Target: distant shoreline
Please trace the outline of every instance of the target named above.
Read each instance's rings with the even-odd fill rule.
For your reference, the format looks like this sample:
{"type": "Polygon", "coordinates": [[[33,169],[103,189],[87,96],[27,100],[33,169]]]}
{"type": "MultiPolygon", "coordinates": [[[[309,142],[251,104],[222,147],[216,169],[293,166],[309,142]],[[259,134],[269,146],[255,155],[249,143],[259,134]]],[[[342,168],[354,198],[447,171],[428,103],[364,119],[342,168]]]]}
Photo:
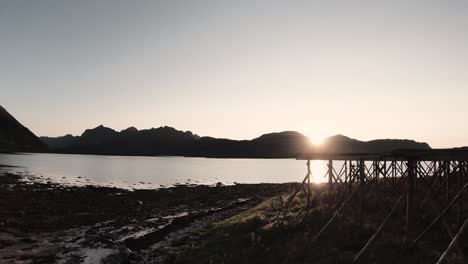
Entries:
{"type": "Polygon", "coordinates": [[[9,153],[0,153],[1,154],[13,154],[17,155],[32,154],[50,154],[73,155],[96,156],[105,156],[128,157],[150,157],[173,158],[195,158],[218,159],[296,159],[296,157],[286,157],[288,156],[282,157],[247,157],[249,156],[241,157],[231,157],[215,156],[217,157],[209,156],[193,156],[171,155],[131,155],[125,154],[127,155],[113,154],[104,154],[82,153],[76,153],[54,152],[11,152],[9,153]]]}

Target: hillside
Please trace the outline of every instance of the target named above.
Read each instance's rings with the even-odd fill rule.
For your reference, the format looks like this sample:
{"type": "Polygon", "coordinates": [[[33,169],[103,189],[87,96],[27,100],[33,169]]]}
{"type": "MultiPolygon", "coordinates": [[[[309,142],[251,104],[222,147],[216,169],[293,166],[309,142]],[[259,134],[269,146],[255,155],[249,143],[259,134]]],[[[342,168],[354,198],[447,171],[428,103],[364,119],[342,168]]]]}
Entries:
{"type": "Polygon", "coordinates": [[[30,152],[43,151],[46,149],[46,145],[38,138],[27,128],[25,127],[12,116],[7,110],[0,106],[0,152],[30,152]]]}
{"type": "Polygon", "coordinates": [[[326,139],[321,147],[324,152],[349,153],[383,153],[390,152],[394,150],[403,149],[428,149],[432,148],[426,143],[417,142],[413,140],[401,139],[380,139],[368,141],[361,141],[354,139],[341,135],[336,135],[326,139]]]}

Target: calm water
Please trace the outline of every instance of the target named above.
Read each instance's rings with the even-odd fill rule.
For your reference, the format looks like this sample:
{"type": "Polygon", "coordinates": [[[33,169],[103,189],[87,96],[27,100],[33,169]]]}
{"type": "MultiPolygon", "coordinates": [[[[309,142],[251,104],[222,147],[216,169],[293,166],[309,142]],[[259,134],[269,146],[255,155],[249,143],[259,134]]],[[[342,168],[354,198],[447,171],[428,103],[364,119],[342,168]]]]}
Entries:
{"type": "MultiPolygon", "coordinates": [[[[157,188],[163,186],[169,186],[180,183],[213,184],[219,182],[227,184],[237,183],[278,183],[302,181],[306,173],[305,161],[299,161],[292,159],[217,159],[173,157],[139,157],[117,156],[74,155],[52,154],[0,154],[0,164],[14,166],[16,168],[0,168],[5,170],[26,175],[34,175],[45,181],[49,180],[65,184],[78,185],[90,184],[104,186],[113,186],[125,188],[157,188]]],[[[321,182],[325,180],[323,177],[326,170],[326,163],[321,161],[312,162],[313,177],[314,181],[321,182]]]]}

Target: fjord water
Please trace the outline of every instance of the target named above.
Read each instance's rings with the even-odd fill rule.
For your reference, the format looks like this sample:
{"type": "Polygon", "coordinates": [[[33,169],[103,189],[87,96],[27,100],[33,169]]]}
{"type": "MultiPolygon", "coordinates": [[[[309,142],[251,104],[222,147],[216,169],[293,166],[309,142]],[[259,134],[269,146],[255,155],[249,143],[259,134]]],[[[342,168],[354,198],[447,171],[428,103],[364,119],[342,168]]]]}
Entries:
{"type": "MultiPolygon", "coordinates": [[[[35,154],[25,153],[23,154],[0,154],[0,164],[14,167],[5,167],[0,169],[29,176],[34,176],[43,181],[48,181],[70,185],[86,185],[113,186],[123,188],[156,188],[188,183],[197,184],[213,184],[220,182],[224,184],[243,183],[272,183],[301,182],[306,173],[306,162],[293,159],[224,159],[202,158],[170,157],[113,156],[57,154],[35,154]]],[[[326,162],[318,161],[312,163],[313,181],[322,183],[326,168],[326,162]]]]}

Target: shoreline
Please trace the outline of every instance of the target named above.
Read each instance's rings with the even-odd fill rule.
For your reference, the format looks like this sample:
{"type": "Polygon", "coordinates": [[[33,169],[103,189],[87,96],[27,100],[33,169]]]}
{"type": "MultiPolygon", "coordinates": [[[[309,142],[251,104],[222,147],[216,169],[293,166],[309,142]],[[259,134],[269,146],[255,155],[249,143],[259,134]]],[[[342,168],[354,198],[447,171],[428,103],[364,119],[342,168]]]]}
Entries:
{"type": "Polygon", "coordinates": [[[269,160],[282,159],[292,159],[297,160],[297,155],[290,156],[270,157],[263,157],[251,156],[253,157],[245,156],[232,156],[234,157],[228,156],[225,157],[221,156],[195,156],[173,155],[142,155],[120,154],[110,154],[88,153],[82,153],[60,152],[55,152],[51,151],[49,152],[0,152],[0,154],[28,155],[31,154],[45,154],[68,155],[73,155],[96,156],[100,156],[123,157],[148,157],[171,158],[193,158],[216,159],[261,159],[259,160],[265,159],[269,160]]]}
{"type": "Polygon", "coordinates": [[[204,185],[190,186],[181,186],[152,190],[129,190],[116,188],[91,186],[75,187],[51,183],[42,183],[23,181],[20,175],[5,173],[0,176],[0,263],[39,263],[62,262],[84,260],[84,263],[98,263],[105,260],[112,260],[116,263],[124,262],[135,263],[144,262],[145,258],[152,259],[157,258],[163,263],[166,256],[173,253],[167,251],[168,245],[175,241],[179,241],[214,222],[219,221],[252,207],[273,196],[289,191],[297,184],[241,184],[226,186],[208,186],[204,185]],[[158,248],[157,244],[167,244],[163,247],[158,248]]]}

